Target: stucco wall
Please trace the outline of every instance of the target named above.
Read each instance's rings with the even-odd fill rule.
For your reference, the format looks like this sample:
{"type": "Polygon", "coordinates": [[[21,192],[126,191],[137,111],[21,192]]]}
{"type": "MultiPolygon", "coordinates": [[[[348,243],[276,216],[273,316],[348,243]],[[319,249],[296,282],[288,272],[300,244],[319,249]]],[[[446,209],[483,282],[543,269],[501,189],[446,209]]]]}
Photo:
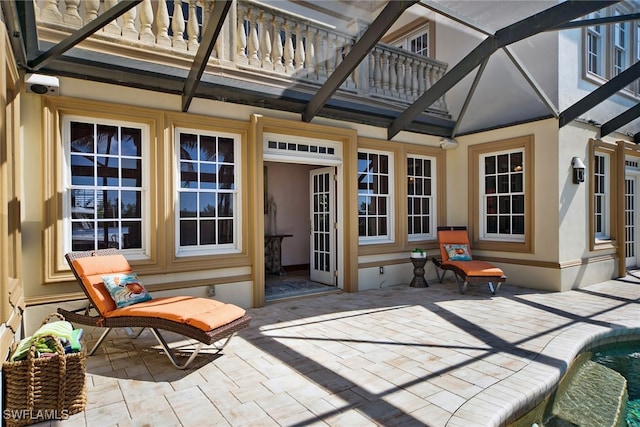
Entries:
{"type": "MultiPolygon", "coordinates": [[[[277,206],[277,234],[292,234],[292,236],[284,239],[282,246],[282,265],[286,267],[305,264],[309,264],[310,248],[310,238],[309,220],[310,216],[309,181],[309,170],[316,167],[308,165],[271,162],[264,162],[267,168],[268,188],[268,193],[273,196],[277,206]]],[[[265,216],[265,233],[268,222],[267,216],[265,216]]]]}

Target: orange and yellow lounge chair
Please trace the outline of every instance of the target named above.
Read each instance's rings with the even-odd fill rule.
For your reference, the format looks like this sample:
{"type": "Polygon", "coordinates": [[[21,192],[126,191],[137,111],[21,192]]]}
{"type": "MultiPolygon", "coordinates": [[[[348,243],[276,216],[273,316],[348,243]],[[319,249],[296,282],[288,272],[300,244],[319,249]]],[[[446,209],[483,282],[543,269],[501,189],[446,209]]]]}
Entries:
{"type": "Polygon", "coordinates": [[[59,308],[58,312],[72,323],[106,328],[88,355],[96,351],[113,328],[142,328],[135,337],[139,336],[145,328],[149,328],[175,367],[185,370],[205,345],[212,345],[218,353],[225,347],[237,331],[249,326],[251,319],[241,307],[211,299],[186,296],[158,297],[153,299],[138,281],[137,276],[124,256],[114,249],[104,249],[92,251],[72,252],[64,255],[88,300],[87,308],[69,311],[59,308]],[[196,347],[185,363],[180,364],[174,350],[167,343],[160,330],[173,332],[198,341],[196,347]]]}
{"type": "Polygon", "coordinates": [[[467,228],[464,226],[438,226],[437,231],[441,259],[432,259],[437,267],[437,275],[441,284],[447,271],[453,271],[460,293],[464,293],[470,283],[487,283],[492,294],[495,294],[499,289],[502,283],[506,281],[506,277],[503,271],[489,262],[473,259],[468,236],[467,228]],[[443,270],[441,275],[439,270],[443,270]]]}

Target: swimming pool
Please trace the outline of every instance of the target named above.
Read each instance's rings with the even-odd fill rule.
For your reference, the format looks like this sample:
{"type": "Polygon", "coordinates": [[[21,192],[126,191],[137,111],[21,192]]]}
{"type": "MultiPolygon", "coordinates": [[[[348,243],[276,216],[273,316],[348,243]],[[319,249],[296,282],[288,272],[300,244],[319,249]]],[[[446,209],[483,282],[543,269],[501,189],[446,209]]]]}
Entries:
{"type": "Polygon", "coordinates": [[[614,346],[604,348],[594,352],[592,360],[617,372],[623,376],[627,381],[627,387],[628,399],[626,407],[626,422],[629,427],[640,427],[640,340],[626,343],[620,343],[614,346]]]}
{"type": "Polygon", "coordinates": [[[509,425],[509,427],[551,427],[571,425],[578,425],[582,427],[624,426],[631,427],[640,427],[640,338],[634,337],[629,339],[591,348],[583,352],[577,357],[552,394],[528,413],[509,425]]]}

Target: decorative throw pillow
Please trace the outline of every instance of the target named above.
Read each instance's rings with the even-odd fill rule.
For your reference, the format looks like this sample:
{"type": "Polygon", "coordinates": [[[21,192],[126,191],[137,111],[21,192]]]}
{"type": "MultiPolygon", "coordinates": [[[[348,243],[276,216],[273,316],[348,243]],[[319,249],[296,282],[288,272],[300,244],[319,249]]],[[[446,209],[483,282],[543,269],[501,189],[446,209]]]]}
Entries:
{"type": "Polygon", "coordinates": [[[444,246],[449,258],[449,260],[454,261],[468,261],[472,260],[471,256],[469,252],[468,244],[445,244],[444,246]]]}
{"type": "Polygon", "coordinates": [[[121,273],[102,276],[103,281],[105,286],[111,295],[118,308],[121,308],[152,299],[150,295],[143,286],[135,272],[130,273],[121,273]]]}

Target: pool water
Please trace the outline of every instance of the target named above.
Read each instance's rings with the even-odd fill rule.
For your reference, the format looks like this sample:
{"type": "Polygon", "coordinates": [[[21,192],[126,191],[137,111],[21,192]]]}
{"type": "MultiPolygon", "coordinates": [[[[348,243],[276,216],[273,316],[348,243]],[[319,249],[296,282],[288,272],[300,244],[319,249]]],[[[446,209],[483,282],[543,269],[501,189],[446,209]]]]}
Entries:
{"type": "Polygon", "coordinates": [[[625,343],[618,344],[594,352],[592,360],[617,372],[623,376],[627,381],[627,387],[628,397],[626,419],[628,427],[640,427],[640,341],[632,341],[625,343]]]}
{"type": "Polygon", "coordinates": [[[568,426],[595,427],[611,426],[622,427],[640,427],[640,340],[634,336],[633,340],[600,346],[584,352],[578,356],[553,393],[547,397],[528,413],[508,425],[508,427],[564,427],[568,426]],[[626,419],[619,419],[624,412],[626,419]]]}

